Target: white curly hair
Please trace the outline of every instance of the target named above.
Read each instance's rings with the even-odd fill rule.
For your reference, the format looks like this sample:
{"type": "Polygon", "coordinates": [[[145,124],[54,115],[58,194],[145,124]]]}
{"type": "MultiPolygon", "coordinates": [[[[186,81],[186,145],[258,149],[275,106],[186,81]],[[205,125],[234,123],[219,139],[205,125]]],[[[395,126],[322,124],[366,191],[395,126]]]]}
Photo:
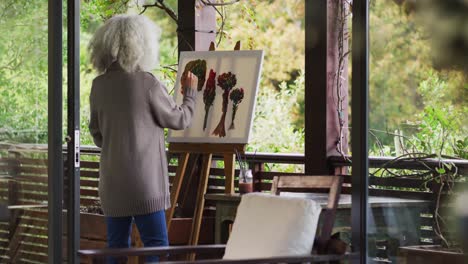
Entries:
{"type": "Polygon", "coordinates": [[[123,69],[128,72],[143,71],[151,71],[159,64],[159,41],[161,33],[161,29],[148,18],[142,15],[116,15],[108,20],[105,24],[98,29],[91,40],[88,49],[90,50],[91,62],[97,71],[101,73],[106,71],[109,66],[114,62],[118,62],[123,69]]]}

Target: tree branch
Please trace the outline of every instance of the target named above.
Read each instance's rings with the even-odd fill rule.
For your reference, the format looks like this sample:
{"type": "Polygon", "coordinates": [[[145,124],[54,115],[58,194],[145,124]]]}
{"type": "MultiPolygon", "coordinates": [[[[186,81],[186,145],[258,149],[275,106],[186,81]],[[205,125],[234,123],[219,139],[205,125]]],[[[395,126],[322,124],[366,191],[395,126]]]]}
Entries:
{"type": "Polygon", "coordinates": [[[178,17],[176,13],[174,12],[172,8],[167,5],[164,1],[165,0],[155,0],[157,1],[153,4],[151,4],[143,5],[143,10],[139,13],[142,14],[146,11],[148,7],[156,7],[163,10],[164,11],[177,23],[178,23],[178,17]]]}
{"type": "Polygon", "coordinates": [[[212,7],[219,6],[225,6],[234,4],[240,1],[241,0],[233,0],[228,2],[214,3],[208,1],[202,0],[200,0],[204,5],[209,6],[214,6],[212,7]]]}

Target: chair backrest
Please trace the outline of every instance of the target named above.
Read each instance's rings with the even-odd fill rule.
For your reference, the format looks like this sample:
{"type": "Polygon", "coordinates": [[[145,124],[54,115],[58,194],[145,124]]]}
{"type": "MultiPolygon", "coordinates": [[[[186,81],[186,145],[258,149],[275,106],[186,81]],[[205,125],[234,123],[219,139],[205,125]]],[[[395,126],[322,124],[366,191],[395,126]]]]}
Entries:
{"type": "Polygon", "coordinates": [[[316,241],[319,253],[325,252],[327,243],[331,238],[332,232],[335,219],[336,211],[340,197],[343,180],[343,176],[312,176],[302,175],[300,176],[275,176],[273,180],[271,192],[277,195],[284,191],[289,192],[295,192],[308,193],[319,192],[324,190],[328,190],[328,202],[322,213],[323,217],[322,218],[323,224],[321,228],[320,233],[316,241]]]}

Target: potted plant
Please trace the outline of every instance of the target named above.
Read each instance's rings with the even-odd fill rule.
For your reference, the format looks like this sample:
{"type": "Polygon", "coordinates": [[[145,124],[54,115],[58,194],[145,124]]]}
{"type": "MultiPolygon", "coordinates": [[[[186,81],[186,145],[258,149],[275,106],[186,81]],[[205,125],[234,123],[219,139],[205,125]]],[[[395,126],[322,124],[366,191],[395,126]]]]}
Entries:
{"type": "MultiPolygon", "coordinates": [[[[454,202],[463,190],[459,189],[468,176],[456,166],[457,160],[462,161],[467,159],[468,138],[462,139],[453,137],[449,134],[451,121],[443,115],[443,111],[434,107],[427,107],[424,114],[416,127],[417,132],[410,136],[405,136],[400,132],[395,133],[395,151],[398,156],[373,172],[373,176],[382,177],[391,176],[389,177],[423,180],[425,185],[419,187],[425,191],[432,191],[432,216],[433,222],[432,229],[434,233],[433,245],[415,245],[399,247],[400,263],[422,264],[441,263],[466,263],[466,254],[463,250],[461,240],[467,238],[456,236],[454,228],[461,217],[457,214],[460,210],[454,210],[454,202]],[[408,162],[420,164],[424,167],[424,171],[407,169],[392,171],[390,165],[397,162],[408,162]]],[[[459,224],[464,222],[460,219],[459,224]]]]}

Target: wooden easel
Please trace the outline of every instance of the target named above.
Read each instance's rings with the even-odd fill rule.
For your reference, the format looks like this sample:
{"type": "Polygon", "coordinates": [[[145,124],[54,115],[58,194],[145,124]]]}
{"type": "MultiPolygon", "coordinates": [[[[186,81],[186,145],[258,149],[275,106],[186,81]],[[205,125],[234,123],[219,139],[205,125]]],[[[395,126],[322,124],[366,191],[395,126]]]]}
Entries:
{"type": "MultiPolygon", "coordinates": [[[[191,232],[189,240],[189,245],[197,245],[199,240],[200,230],[205,202],[204,196],[207,190],[212,158],[213,154],[222,154],[224,159],[225,183],[225,193],[230,194],[234,193],[234,183],[236,152],[241,153],[245,153],[245,144],[217,144],[195,143],[169,143],[169,152],[179,154],[177,169],[171,190],[171,207],[166,213],[166,217],[167,229],[170,230],[172,219],[189,159],[191,154],[202,154],[202,168],[197,193],[194,217],[192,223],[191,232]]],[[[240,50],[240,41],[238,41],[235,46],[234,50],[240,50]]],[[[212,41],[209,51],[214,51],[215,47],[212,41]]],[[[194,255],[190,257],[193,259],[194,255]]]]}

